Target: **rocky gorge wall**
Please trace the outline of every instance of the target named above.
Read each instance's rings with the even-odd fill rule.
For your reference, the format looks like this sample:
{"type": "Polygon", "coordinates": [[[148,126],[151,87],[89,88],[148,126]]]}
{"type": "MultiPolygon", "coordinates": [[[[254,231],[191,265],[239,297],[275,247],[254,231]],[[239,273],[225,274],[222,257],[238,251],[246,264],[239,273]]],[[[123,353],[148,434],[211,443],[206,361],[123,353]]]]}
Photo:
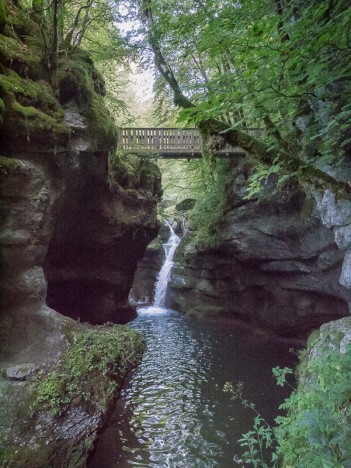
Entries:
{"type": "Polygon", "coordinates": [[[286,337],[305,337],[322,323],[348,315],[351,299],[349,276],[350,262],[350,203],[343,201],[335,202],[330,195],[325,195],[316,201],[297,188],[272,196],[273,186],[268,182],[259,200],[245,200],[245,194],[249,172],[247,162],[242,158],[230,163],[223,161],[218,170],[231,175],[230,181],[225,188],[225,203],[215,208],[220,214],[208,233],[202,237],[190,231],[182,241],[176,253],[169,291],[169,306],[196,316],[210,318],[222,317],[239,319],[286,337]]]}
{"type": "MultiPolygon", "coordinates": [[[[28,436],[21,432],[21,418],[17,406],[35,378],[48,374],[75,341],[77,334],[91,331],[91,327],[72,320],[77,319],[94,324],[107,322],[124,323],[135,316],[135,310],[128,302],[128,296],[137,264],[147,245],[157,234],[156,202],[160,195],[160,174],[154,165],[135,159],[122,159],[114,155],[117,131],[104,103],[104,84],[88,53],[79,49],[72,49],[59,56],[55,67],[49,70],[44,56],[39,27],[17,4],[1,1],[0,40],[0,251],[1,261],[0,294],[1,364],[4,377],[1,381],[2,406],[7,412],[1,418],[2,432],[10,451],[12,466],[32,466],[30,459],[17,460],[10,447],[22,440],[33,448],[42,446],[44,435],[29,431],[28,436]]],[[[49,437],[45,454],[36,455],[45,467],[50,453],[57,452],[57,465],[53,457],[52,466],[62,466],[70,456],[67,449],[79,452],[81,460],[76,466],[83,465],[106,409],[101,409],[90,414],[86,425],[82,424],[86,410],[76,410],[75,415],[67,414],[49,437]],[[77,447],[71,444],[79,432],[77,447]]],[[[124,352],[131,355],[121,375],[140,359],[140,345],[133,351],[126,346],[124,352]]],[[[107,359],[117,359],[120,351],[107,359]]]]}

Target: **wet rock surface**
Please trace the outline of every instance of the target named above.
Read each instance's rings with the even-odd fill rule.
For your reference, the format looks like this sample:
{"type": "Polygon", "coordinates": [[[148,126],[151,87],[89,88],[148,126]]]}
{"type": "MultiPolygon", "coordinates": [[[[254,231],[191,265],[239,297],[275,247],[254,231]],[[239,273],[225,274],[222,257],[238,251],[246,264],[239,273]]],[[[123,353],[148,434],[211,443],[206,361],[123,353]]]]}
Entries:
{"type": "Polygon", "coordinates": [[[351,209],[346,202],[342,202],[342,210],[332,209],[325,200],[323,206],[324,217],[320,215],[320,209],[313,199],[308,198],[299,190],[264,198],[259,201],[243,201],[243,182],[245,172],[242,163],[234,164],[232,182],[223,216],[213,228],[210,236],[203,242],[196,240],[194,233],[186,235],[176,252],[169,293],[169,305],[188,313],[204,317],[223,316],[237,318],[268,329],[283,336],[305,337],[322,323],[348,315],[351,302],[349,252],[339,248],[348,246],[346,229],[342,234],[335,225],[346,224],[349,220],[351,209]]]}
{"type": "Polygon", "coordinates": [[[65,354],[75,335],[86,331],[88,326],[73,320],[79,318],[81,322],[102,323],[107,321],[124,322],[135,316],[135,309],[128,304],[128,296],[138,259],[142,258],[145,247],[157,234],[156,202],[160,194],[160,175],[151,163],[134,161],[123,167],[117,164],[112,172],[109,156],[115,151],[117,131],[100,94],[93,91],[89,83],[97,73],[87,52],[77,50],[76,55],[59,57],[54,76],[48,82],[49,72],[41,61],[37,45],[33,51],[26,42],[34,31],[37,44],[41,41],[39,26],[30,21],[22,24],[20,6],[11,3],[9,10],[9,23],[2,32],[1,41],[10,46],[17,41],[16,50],[22,50],[21,68],[12,67],[11,49],[6,46],[0,58],[2,111],[0,122],[0,254],[1,258],[0,287],[1,372],[0,387],[2,413],[0,418],[1,442],[6,439],[6,458],[1,460],[2,466],[81,466],[95,438],[97,428],[102,424],[104,411],[76,409],[68,412],[65,420],[46,419],[34,426],[30,416],[32,384],[39,374],[49,372],[65,354]],[[75,65],[84,71],[84,83],[68,96],[62,94],[61,79],[66,80],[75,65]],[[89,86],[83,101],[80,93],[85,82],[89,86]],[[35,66],[36,73],[28,75],[26,64],[35,66]],[[39,428],[47,425],[45,433],[39,428]]]}

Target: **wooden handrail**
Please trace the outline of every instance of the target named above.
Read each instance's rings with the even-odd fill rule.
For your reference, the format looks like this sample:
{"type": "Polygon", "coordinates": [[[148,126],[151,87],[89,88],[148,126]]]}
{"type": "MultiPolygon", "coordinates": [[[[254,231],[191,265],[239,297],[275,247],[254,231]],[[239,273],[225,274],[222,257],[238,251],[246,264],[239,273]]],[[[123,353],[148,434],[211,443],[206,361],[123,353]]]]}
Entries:
{"type": "MultiPolygon", "coordinates": [[[[118,148],[126,150],[127,152],[165,154],[163,155],[172,154],[193,154],[202,152],[202,139],[199,131],[195,128],[130,128],[120,128],[118,136],[118,148]]],[[[243,150],[239,148],[226,147],[221,152],[239,153],[243,153],[243,150]]],[[[262,133],[262,129],[249,129],[248,132],[259,137],[262,133]]]]}

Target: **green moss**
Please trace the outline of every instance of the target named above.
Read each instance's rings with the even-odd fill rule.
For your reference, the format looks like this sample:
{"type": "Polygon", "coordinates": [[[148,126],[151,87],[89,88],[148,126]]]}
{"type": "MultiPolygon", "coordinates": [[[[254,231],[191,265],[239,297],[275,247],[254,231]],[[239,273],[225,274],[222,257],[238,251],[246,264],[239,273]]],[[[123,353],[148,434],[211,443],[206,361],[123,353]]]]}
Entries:
{"type": "Polygon", "coordinates": [[[127,370],[136,365],[140,360],[145,344],[140,334],[121,325],[79,334],[68,350],[66,355],[57,368],[48,374],[43,374],[36,383],[32,407],[33,412],[48,411],[57,415],[62,415],[69,406],[85,404],[102,409],[106,407],[114,396],[117,388],[116,378],[125,374],[127,370]]]}
{"type": "Polygon", "coordinates": [[[123,154],[123,152],[117,151],[109,153],[109,169],[108,167],[109,174],[108,174],[110,186],[119,185],[124,188],[132,187],[133,176],[135,172],[135,168],[126,154],[123,154]]]}
{"type": "Polygon", "coordinates": [[[55,97],[49,84],[44,81],[36,81],[21,78],[16,72],[10,71],[9,72],[0,76],[0,89],[3,95],[13,100],[17,100],[23,105],[33,105],[42,111],[54,116],[61,118],[64,116],[61,108],[55,97]]]}
{"type": "Polygon", "coordinates": [[[101,146],[107,149],[115,149],[117,142],[117,129],[113,118],[109,113],[102,96],[95,94],[92,97],[90,106],[87,110],[86,113],[89,129],[89,133],[93,138],[97,148],[101,146]]]}
{"type": "Polygon", "coordinates": [[[91,101],[93,93],[93,86],[90,73],[84,64],[75,61],[73,57],[69,60],[59,60],[57,71],[52,75],[52,85],[58,92],[60,102],[64,104],[74,98],[78,101],[79,104],[85,107],[88,107],[91,101]]]}
{"type": "Polygon", "coordinates": [[[94,64],[89,53],[79,48],[73,50],[68,54],[63,55],[58,59],[57,69],[52,76],[52,84],[58,93],[60,102],[64,104],[74,98],[83,108],[88,108],[91,103],[94,93],[105,95],[105,85],[102,77],[99,72],[95,69],[94,64]]]}
{"type": "Polygon", "coordinates": [[[10,16],[11,28],[7,25],[0,38],[0,116],[1,136],[4,144],[12,145],[14,140],[55,145],[60,144],[65,145],[70,134],[70,130],[63,120],[63,110],[61,105],[73,100],[78,103],[79,108],[86,115],[89,128],[89,133],[97,149],[101,146],[104,150],[115,149],[117,133],[113,119],[109,115],[101,96],[106,93],[102,77],[96,70],[90,54],[82,49],[75,48],[60,56],[49,82],[39,79],[49,74],[42,63],[42,45],[36,37],[40,36],[27,12],[11,3],[10,16]]]}
{"type": "Polygon", "coordinates": [[[145,347],[145,342],[139,333],[122,325],[90,327],[80,324],[77,332],[77,324],[73,321],[64,321],[61,330],[72,342],[56,366],[49,371],[42,369],[32,381],[27,380],[20,387],[7,380],[4,392],[4,404],[0,409],[0,425],[6,428],[0,436],[0,466],[82,466],[82,455],[86,456],[94,441],[98,427],[102,422],[102,418],[112,403],[126,373],[139,363],[145,347]],[[87,422],[83,421],[79,427],[80,435],[74,440],[62,439],[61,435],[67,431],[72,435],[72,427],[78,429],[79,419],[76,414],[82,415],[87,414],[87,422]],[[58,452],[63,458],[56,462],[58,452]]]}
{"type": "Polygon", "coordinates": [[[233,173],[232,161],[228,160],[221,160],[217,162],[217,176],[212,181],[210,178],[204,186],[203,190],[206,195],[198,197],[193,209],[189,215],[192,222],[197,231],[197,240],[199,248],[213,248],[217,245],[216,235],[218,224],[221,220],[223,216],[223,212],[226,208],[226,204],[232,197],[228,188],[232,185],[233,173]]]}
{"type": "Polygon", "coordinates": [[[157,165],[146,159],[141,159],[136,156],[127,154],[120,150],[111,153],[109,157],[109,178],[110,186],[113,187],[116,185],[135,192],[135,195],[141,195],[136,192],[138,190],[145,190],[151,192],[157,197],[161,196],[160,183],[161,178],[160,171],[157,165]]]}
{"type": "Polygon", "coordinates": [[[188,211],[194,208],[196,201],[194,198],[186,198],[177,204],[176,203],[176,207],[177,211],[188,211]]]}
{"type": "Polygon", "coordinates": [[[32,106],[21,106],[18,102],[14,102],[11,107],[20,118],[20,122],[22,122],[23,128],[26,132],[29,139],[33,134],[36,141],[46,141],[48,132],[56,136],[68,136],[69,130],[65,124],[57,122],[56,119],[48,115],[32,106]]]}
{"type": "Polygon", "coordinates": [[[2,169],[6,171],[15,170],[21,165],[21,162],[15,159],[4,157],[0,156],[0,169],[2,169]]]}
{"type": "Polygon", "coordinates": [[[11,1],[7,1],[8,10],[7,11],[7,24],[4,29],[4,33],[9,36],[14,35],[22,39],[34,38],[35,37],[41,40],[40,25],[42,21],[37,22],[32,19],[31,9],[23,7],[22,4],[25,2],[17,0],[13,1],[9,0],[11,1]]]}
{"type": "Polygon", "coordinates": [[[63,121],[63,113],[59,104],[53,95],[52,89],[48,83],[43,81],[34,81],[22,78],[16,73],[12,71],[0,76],[0,91],[4,105],[2,114],[3,116],[3,126],[2,131],[4,136],[20,138],[37,142],[46,142],[50,139],[51,142],[62,142],[66,140],[70,131],[68,127],[63,121]]]}
{"type": "Polygon", "coordinates": [[[0,34],[0,60],[2,64],[17,72],[20,76],[27,77],[38,79],[42,73],[41,60],[41,52],[39,47],[35,46],[29,46],[18,39],[0,34]]]}

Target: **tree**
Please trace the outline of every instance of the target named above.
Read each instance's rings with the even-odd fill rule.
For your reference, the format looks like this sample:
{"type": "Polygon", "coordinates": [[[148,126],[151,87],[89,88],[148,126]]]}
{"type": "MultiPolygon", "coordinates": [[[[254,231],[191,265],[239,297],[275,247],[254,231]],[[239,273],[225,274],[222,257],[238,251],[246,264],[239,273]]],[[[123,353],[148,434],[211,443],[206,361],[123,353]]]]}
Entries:
{"type": "Polygon", "coordinates": [[[156,66],[163,79],[173,91],[174,103],[183,109],[180,118],[197,126],[207,135],[220,137],[215,139],[217,145],[228,143],[241,146],[269,170],[272,166],[286,178],[294,175],[307,184],[320,188],[329,187],[347,197],[350,191],[348,184],[337,181],[326,172],[325,165],[338,164],[350,149],[350,57],[351,34],[350,30],[351,8],[347,1],[306,2],[302,0],[260,0],[244,2],[196,0],[179,0],[165,9],[162,1],[141,0],[141,9],[145,32],[153,53],[156,66]],[[265,127],[267,136],[264,141],[256,139],[239,129],[249,126],[265,127]]]}
{"type": "Polygon", "coordinates": [[[67,53],[84,44],[88,50],[97,52],[106,58],[116,58],[116,50],[120,56],[122,45],[118,29],[116,25],[120,19],[117,8],[118,2],[109,0],[75,0],[71,1],[63,0],[33,0],[28,12],[40,26],[47,61],[49,70],[55,64],[59,55],[63,53],[67,53]]]}

